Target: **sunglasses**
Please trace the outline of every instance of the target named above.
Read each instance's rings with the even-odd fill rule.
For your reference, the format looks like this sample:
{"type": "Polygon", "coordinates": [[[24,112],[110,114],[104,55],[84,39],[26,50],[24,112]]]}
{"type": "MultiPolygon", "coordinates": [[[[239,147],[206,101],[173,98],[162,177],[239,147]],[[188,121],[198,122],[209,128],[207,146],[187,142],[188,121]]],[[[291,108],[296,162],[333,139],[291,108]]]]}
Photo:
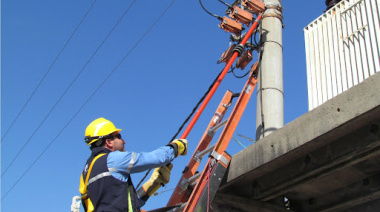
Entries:
{"type": "Polygon", "coordinates": [[[123,138],[121,136],[121,134],[117,134],[113,136],[119,139],[123,138]]]}
{"type": "Polygon", "coordinates": [[[116,134],[116,135],[100,136],[95,136],[93,137],[89,136],[85,136],[85,141],[86,143],[90,143],[93,139],[103,139],[101,138],[109,139],[107,138],[111,139],[115,138],[115,137],[119,139],[123,138],[121,136],[121,134],[116,134]]]}

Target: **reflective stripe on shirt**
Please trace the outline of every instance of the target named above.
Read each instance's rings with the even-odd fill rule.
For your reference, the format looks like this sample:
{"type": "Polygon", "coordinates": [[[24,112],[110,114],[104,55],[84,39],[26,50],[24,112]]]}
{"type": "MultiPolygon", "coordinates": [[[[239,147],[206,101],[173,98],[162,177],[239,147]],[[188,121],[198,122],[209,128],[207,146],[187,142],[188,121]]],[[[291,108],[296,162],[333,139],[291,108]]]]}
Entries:
{"type": "Polygon", "coordinates": [[[135,162],[136,157],[136,153],[134,152],[132,152],[132,154],[131,158],[130,163],[126,172],[128,173],[126,174],[130,174],[130,170],[131,170],[135,162]]]}
{"type": "Polygon", "coordinates": [[[98,180],[104,177],[111,176],[111,173],[109,172],[104,172],[102,173],[101,173],[97,175],[96,176],[91,178],[92,179],[89,179],[87,186],[96,181],[97,180],[98,180]]]}

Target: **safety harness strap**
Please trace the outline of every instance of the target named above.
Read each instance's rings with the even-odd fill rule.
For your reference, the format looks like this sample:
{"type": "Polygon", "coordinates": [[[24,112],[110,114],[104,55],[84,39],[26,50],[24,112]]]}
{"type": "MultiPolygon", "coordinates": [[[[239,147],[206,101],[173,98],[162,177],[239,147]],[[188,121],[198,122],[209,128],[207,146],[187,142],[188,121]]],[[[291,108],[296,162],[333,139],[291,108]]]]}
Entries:
{"type": "Polygon", "coordinates": [[[98,155],[93,159],[93,160],[90,165],[89,170],[88,170],[85,182],[85,191],[87,194],[87,188],[90,175],[90,174],[92,170],[93,166],[97,159],[106,154],[107,153],[103,153],[98,155]]]}
{"type": "MultiPolygon", "coordinates": [[[[92,161],[87,172],[85,181],[83,183],[83,175],[82,173],[81,180],[80,193],[82,194],[82,198],[85,203],[86,207],[85,210],[89,212],[90,212],[94,211],[94,207],[87,193],[87,187],[92,183],[104,177],[111,176],[111,172],[115,172],[118,170],[115,168],[108,168],[108,172],[104,172],[99,174],[95,176],[90,179],[90,176],[93,166],[97,159],[107,154],[108,153],[103,153],[98,155],[97,155],[92,161]]],[[[130,177],[128,179],[128,190],[127,188],[128,196],[128,210],[129,212],[133,212],[134,210],[132,202],[131,192],[134,193],[133,188],[133,186],[130,177]]],[[[130,163],[126,171],[129,174],[136,160],[136,153],[133,152],[130,163]]]]}

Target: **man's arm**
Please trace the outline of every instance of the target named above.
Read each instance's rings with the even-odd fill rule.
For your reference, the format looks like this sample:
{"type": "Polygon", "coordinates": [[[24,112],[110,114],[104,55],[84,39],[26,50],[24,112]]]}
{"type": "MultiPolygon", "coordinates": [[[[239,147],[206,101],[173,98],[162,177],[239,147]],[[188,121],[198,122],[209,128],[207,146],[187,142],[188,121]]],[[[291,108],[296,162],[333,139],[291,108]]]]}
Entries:
{"type": "Polygon", "coordinates": [[[117,151],[109,153],[108,157],[107,162],[108,167],[115,169],[119,172],[121,172],[125,174],[129,174],[141,172],[158,167],[163,166],[173,161],[175,157],[175,151],[172,147],[168,146],[164,146],[150,152],[132,153],[134,152],[121,152],[117,151]]]}

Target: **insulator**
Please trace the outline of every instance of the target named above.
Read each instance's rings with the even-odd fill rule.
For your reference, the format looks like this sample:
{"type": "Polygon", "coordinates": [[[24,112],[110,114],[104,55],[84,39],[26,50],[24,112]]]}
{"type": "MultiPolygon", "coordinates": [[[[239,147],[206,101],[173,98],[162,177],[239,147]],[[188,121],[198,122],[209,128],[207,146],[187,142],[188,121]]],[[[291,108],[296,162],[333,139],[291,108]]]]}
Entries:
{"type": "Polygon", "coordinates": [[[222,22],[220,25],[219,23],[219,27],[223,29],[227,32],[229,32],[233,33],[237,35],[239,35],[243,29],[242,24],[238,22],[227,17],[223,17],[222,22]]]}
{"type": "Polygon", "coordinates": [[[249,12],[242,9],[235,5],[231,11],[230,15],[228,15],[232,18],[245,24],[249,27],[253,19],[253,15],[249,12]]]}
{"type": "Polygon", "coordinates": [[[243,53],[245,49],[244,45],[240,44],[239,44],[235,47],[234,51],[235,53],[235,51],[238,52],[239,57],[242,53],[243,53]]]}
{"type": "Polygon", "coordinates": [[[243,0],[242,4],[243,6],[248,8],[250,10],[256,14],[258,14],[264,11],[265,9],[265,5],[262,1],[258,0],[243,0]]]}
{"type": "Polygon", "coordinates": [[[241,70],[245,70],[244,69],[251,61],[253,57],[252,56],[252,50],[249,50],[245,51],[243,55],[239,58],[236,64],[236,68],[240,68],[241,70]]]}
{"type": "Polygon", "coordinates": [[[232,56],[235,48],[236,46],[236,44],[234,44],[230,46],[229,49],[228,49],[223,53],[221,57],[218,61],[218,63],[222,63],[223,62],[228,63],[228,62],[232,56]]]}

